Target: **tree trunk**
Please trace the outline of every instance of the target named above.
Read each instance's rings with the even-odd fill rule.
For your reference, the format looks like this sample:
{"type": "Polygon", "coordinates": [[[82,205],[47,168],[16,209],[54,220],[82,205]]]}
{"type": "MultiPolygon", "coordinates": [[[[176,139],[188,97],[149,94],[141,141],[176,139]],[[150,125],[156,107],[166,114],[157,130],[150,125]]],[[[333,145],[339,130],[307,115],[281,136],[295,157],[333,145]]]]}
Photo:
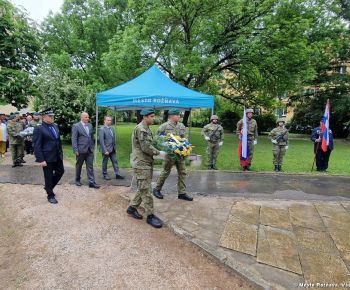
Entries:
{"type": "Polygon", "coordinates": [[[136,113],[137,120],[137,124],[141,122],[143,118],[140,114],[141,110],[137,110],[136,113]]]}
{"type": "Polygon", "coordinates": [[[168,110],[164,110],[163,117],[163,123],[167,121],[168,119],[168,110]]]}

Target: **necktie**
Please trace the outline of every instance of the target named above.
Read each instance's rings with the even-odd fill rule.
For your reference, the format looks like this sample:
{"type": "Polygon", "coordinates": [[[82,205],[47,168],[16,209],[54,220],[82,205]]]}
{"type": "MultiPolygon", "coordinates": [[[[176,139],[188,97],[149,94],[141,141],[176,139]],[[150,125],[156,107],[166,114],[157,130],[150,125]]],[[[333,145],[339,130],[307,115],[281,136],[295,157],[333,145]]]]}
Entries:
{"type": "Polygon", "coordinates": [[[112,137],[113,137],[113,132],[110,126],[109,129],[109,130],[112,137]]]}
{"type": "Polygon", "coordinates": [[[88,136],[89,134],[89,129],[87,125],[84,125],[84,128],[87,134],[88,136]]]}
{"type": "Polygon", "coordinates": [[[58,135],[54,127],[52,126],[50,126],[51,132],[52,130],[53,135],[57,140],[58,136],[58,135]]]}

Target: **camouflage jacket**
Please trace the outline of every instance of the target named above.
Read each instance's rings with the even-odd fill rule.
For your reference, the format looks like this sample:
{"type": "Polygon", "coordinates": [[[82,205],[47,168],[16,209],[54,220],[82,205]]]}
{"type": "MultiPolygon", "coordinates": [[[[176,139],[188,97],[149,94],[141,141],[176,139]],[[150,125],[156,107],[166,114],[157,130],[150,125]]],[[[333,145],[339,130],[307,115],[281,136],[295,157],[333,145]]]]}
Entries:
{"type": "Polygon", "coordinates": [[[32,120],[28,125],[28,126],[36,128],[34,127],[36,127],[42,124],[42,123],[39,119],[38,121],[32,120]]]}
{"type": "Polygon", "coordinates": [[[157,135],[166,135],[171,133],[176,136],[180,136],[180,137],[184,138],[186,134],[186,127],[181,123],[180,122],[174,123],[170,121],[167,121],[160,126],[157,131],[157,135]]]}
{"type": "Polygon", "coordinates": [[[9,138],[10,145],[11,144],[22,144],[24,139],[22,138],[24,137],[20,136],[20,132],[23,131],[23,124],[19,122],[15,122],[11,120],[11,121],[8,122],[7,127],[7,131],[9,138]]]}
{"type": "Polygon", "coordinates": [[[132,136],[132,167],[136,169],[152,169],[154,160],[153,161],[153,156],[159,154],[159,152],[153,145],[153,135],[149,127],[142,122],[140,122],[133,131],[132,136]]]}
{"type": "Polygon", "coordinates": [[[217,143],[223,141],[224,139],[224,131],[222,125],[210,123],[203,127],[201,134],[205,137],[209,137],[210,138],[209,142],[213,143],[217,143]]]}
{"type": "Polygon", "coordinates": [[[278,145],[287,145],[288,143],[288,131],[286,128],[278,126],[271,131],[268,136],[271,140],[276,140],[278,137],[283,135],[283,137],[278,139],[280,139],[280,141],[278,143],[278,145]]]}
{"type": "MultiPolygon", "coordinates": [[[[258,129],[256,120],[252,119],[249,120],[247,117],[247,126],[248,136],[248,140],[252,140],[257,139],[258,135],[258,129]]],[[[243,119],[241,119],[237,124],[236,134],[239,135],[240,135],[243,124],[243,119]]]]}

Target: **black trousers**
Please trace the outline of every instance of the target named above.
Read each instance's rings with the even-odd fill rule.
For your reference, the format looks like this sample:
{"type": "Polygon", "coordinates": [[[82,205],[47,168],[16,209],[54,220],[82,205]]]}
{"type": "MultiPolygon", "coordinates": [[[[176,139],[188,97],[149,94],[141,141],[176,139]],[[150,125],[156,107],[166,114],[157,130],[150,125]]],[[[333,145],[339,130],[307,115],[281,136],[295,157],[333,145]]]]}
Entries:
{"type": "Polygon", "coordinates": [[[32,154],[33,152],[33,145],[31,140],[25,140],[25,146],[26,154],[32,154]]]}
{"type": "Polygon", "coordinates": [[[44,175],[45,181],[45,189],[49,198],[55,196],[53,190],[58,183],[62,176],[63,176],[64,172],[63,160],[59,160],[56,162],[47,162],[47,166],[43,168],[44,175]]]}
{"type": "Polygon", "coordinates": [[[327,152],[325,152],[321,149],[320,148],[317,150],[316,157],[316,166],[318,171],[322,171],[327,169],[328,168],[328,164],[331,152],[332,151],[328,149],[327,152]]]}

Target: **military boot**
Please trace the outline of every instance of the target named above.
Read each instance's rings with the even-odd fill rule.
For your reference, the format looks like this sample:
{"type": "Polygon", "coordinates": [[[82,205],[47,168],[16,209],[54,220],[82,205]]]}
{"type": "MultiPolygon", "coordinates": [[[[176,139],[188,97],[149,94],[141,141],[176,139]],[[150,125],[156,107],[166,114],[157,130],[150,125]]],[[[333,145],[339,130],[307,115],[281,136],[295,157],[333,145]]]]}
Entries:
{"type": "Polygon", "coordinates": [[[282,165],[278,165],[278,171],[281,172],[282,170],[282,165]]]}
{"type": "Polygon", "coordinates": [[[279,171],[278,166],[279,165],[274,165],[275,170],[274,168],[275,173],[276,172],[279,171]]]}
{"type": "Polygon", "coordinates": [[[213,166],[212,164],[212,169],[215,170],[217,170],[217,168],[215,164],[213,166]]]}
{"type": "Polygon", "coordinates": [[[137,209],[131,206],[129,206],[127,210],[127,213],[136,219],[141,219],[144,217],[139,213],[138,213],[137,209]]]}
{"type": "Polygon", "coordinates": [[[208,170],[211,170],[212,169],[212,165],[208,165],[208,170]]]}
{"type": "Polygon", "coordinates": [[[163,223],[162,222],[158,217],[153,214],[147,216],[147,223],[156,228],[161,228],[163,223]]]}
{"type": "Polygon", "coordinates": [[[159,199],[163,199],[164,197],[162,193],[158,190],[156,188],[154,189],[153,190],[153,195],[157,198],[159,199]]]}

